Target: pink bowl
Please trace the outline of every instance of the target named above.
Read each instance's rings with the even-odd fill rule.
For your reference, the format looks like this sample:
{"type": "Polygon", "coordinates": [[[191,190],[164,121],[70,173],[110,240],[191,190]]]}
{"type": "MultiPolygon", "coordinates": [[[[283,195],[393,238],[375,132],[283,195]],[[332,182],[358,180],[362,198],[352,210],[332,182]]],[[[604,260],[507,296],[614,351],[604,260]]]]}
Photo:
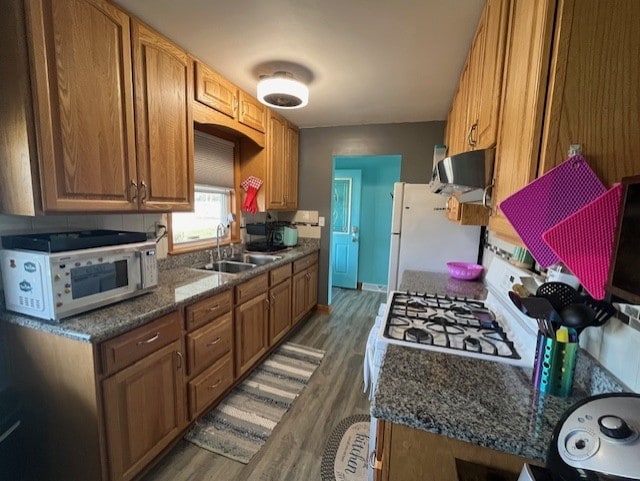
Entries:
{"type": "Polygon", "coordinates": [[[447,266],[450,276],[453,278],[461,280],[471,280],[476,279],[482,275],[484,269],[482,265],[475,264],[471,263],[457,262],[447,262],[447,266]]]}

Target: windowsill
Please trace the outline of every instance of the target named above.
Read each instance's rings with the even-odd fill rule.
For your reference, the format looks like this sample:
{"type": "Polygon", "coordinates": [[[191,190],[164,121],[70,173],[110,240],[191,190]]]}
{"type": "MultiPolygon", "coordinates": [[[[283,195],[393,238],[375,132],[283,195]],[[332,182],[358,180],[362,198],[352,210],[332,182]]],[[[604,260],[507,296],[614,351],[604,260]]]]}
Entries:
{"type": "MultiPolygon", "coordinates": [[[[202,241],[196,241],[188,243],[180,244],[176,245],[174,244],[168,252],[169,255],[176,255],[194,252],[209,249],[214,249],[218,246],[215,240],[204,240],[202,241]]],[[[237,239],[230,238],[220,239],[220,246],[227,246],[233,243],[235,244],[241,242],[239,238],[237,239]]]]}

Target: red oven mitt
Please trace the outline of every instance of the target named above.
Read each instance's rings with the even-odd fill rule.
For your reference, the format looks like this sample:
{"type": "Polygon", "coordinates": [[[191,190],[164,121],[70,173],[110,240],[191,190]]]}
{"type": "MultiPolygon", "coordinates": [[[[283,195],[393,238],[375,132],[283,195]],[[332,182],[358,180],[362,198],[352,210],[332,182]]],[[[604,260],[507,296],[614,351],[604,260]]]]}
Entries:
{"type": "Polygon", "coordinates": [[[262,180],[254,176],[250,176],[245,180],[241,183],[241,187],[245,190],[246,194],[242,209],[244,212],[253,213],[258,212],[257,197],[257,193],[263,182],[262,180]]]}

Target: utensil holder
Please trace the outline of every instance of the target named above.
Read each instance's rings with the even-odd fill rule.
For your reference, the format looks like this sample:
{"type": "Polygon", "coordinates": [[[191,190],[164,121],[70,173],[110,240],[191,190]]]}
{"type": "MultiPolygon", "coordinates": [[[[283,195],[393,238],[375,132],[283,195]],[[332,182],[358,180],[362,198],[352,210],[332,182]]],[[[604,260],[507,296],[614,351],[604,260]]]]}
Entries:
{"type": "Polygon", "coordinates": [[[578,348],[578,342],[560,342],[539,332],[532,379],[533,386],[541,392],[547,393],[561,397],[567,397],[571,395],[578,348]]]}

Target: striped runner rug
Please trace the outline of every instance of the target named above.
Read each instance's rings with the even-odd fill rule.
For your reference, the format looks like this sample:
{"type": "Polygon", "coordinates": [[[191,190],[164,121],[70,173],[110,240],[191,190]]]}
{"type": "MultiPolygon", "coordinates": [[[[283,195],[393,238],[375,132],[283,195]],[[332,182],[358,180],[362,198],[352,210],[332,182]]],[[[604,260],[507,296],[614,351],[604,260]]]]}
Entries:
{"type": "Polygon", "coordinates": [[[246,464],[265,443],[272,431],[300,393],[324,357],[324,351],[288,342],[280,346],[216,407],[198,419],[193,429],[186,434],[185,439],[202,448],[246,464]]]}

